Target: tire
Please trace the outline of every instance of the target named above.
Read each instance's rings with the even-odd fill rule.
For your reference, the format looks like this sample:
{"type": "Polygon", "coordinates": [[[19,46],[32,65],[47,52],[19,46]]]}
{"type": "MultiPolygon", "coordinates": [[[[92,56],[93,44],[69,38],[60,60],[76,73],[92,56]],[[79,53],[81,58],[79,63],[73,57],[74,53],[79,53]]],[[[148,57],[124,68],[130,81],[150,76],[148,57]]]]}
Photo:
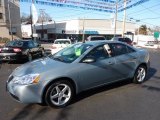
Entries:
{"type": "Polygon", "coordinates": [[[41,52],[41,57],[45,56],[45,53],[44,48],[41,52]]]}
{"type": "Polygon", "coordinates": [[[147,71],[145,66],[141,65],[136,69],[133,80],[133,83],[139,84],[144,82],[146,77],[147,71]]]}
{"type": "Polygon", "coordinates": [[[54,107],[61,108],[67,106],[71,101],[73,97],[74,93],[73,85],[69,82],[65,80],[61,80],[59,81],[58,81],[54,83],[48,88],[46,93],[45,96],[45,101],[50,107],[54,107]]]}
{"type": "Polygon", "coordinates": [[[33,59],[32,54],[30,53],[28,53],[28,58],[27,56],[28,60],[28,61],[32,61],[33,59]]]}

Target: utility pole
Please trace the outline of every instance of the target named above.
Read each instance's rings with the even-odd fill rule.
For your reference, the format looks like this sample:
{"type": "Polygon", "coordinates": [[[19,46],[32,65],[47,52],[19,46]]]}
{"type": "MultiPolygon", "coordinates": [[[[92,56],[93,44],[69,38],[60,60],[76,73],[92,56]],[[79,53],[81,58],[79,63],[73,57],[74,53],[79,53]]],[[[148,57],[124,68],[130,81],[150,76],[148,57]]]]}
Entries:
{"type": "Polygon", "coordinates": [[[42,27],[41,32],[42,30],[41,35],[42,40],[44,37],[44,28],[43,24],[44,20],[44,10],[46,9],[40,9],[40,13],[41,17],[42,27]]]}
{"type": "Polygon", "coordinates": [[[84,44],[85,40],[84,38],[85,34],[84,28],[85,22],[85,18],[83,18],[83,30],[82,41],[84,44]]]}
{"type": "Polygon", "coordinates": [[[126,17],[126,0],[124,0],[124,11],[123,24],[122,37],[124,37],[125,29],[126,17]]]}
{"type": "Polygon", "coordinates": [[[32,24],[33,20],[32,22],[33,18],[32,11],[32,7],[30,5],[30,13],[31,25],[31,37],[33,41],[33,22],[32,24]]]}
{"type": "Polygon", "coordinates": [[[118,6],[118,2],[116,0],[116,8],[114,21],[114,37],[116,37],[116,33],[117,25],[117,12],[118,6]]]}
{"type": "Polygon", "coordinates": [[[9,29],[11,37],[11,40],[13,40],[13,35],[12,28],[12,24],[10,11],[10,0],[8,0],[8,13],[9,17],[8,15],[9,21],[9,29]]]}

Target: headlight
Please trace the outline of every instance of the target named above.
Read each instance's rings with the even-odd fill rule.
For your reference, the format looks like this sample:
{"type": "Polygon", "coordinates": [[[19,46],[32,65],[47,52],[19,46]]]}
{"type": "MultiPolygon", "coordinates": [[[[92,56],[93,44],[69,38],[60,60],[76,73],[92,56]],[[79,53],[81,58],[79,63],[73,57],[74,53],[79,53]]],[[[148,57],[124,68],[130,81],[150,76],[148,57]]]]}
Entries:
{"type": "Polygon", "coordinates": [[[38,74],[29,74],[27,75],[18,77],[14,77],[12,81],[13,81],[13,83],[24,85],[35,83],[38,83],[40,78],[40,75],[38,74]]]}

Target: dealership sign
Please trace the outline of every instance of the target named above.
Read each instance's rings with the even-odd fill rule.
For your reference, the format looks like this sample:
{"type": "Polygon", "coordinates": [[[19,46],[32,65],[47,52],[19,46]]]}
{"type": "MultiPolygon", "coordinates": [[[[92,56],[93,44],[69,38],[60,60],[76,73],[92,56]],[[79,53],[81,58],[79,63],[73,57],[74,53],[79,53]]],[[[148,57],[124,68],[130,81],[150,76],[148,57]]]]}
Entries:
{"type": "MultiPolygon", "coordinates": [[[[90,10],[98,11],[103,12],[114,13],[116,8],[116,3],[118,6],[118,12],[120,12],[124,10],[124,9],[128,9],[134,7],[150,0],[126,0],[126,8],[123,7],[124,3],[124,0],[34,0],[34,3],[40,5],[44,5],[56,7],[66,7],[79,9],[90,10]]],[[[20,2],[30,2],[31,4],[32,0],[20,0],[20,2]]]]}

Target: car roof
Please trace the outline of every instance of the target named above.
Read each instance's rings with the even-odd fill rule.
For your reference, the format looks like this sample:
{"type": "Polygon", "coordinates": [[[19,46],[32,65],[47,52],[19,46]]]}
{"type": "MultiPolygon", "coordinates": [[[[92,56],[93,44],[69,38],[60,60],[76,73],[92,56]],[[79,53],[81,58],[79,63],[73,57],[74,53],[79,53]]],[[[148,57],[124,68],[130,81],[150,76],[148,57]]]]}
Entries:
{"type": "Polygon", "coordinates": [[[62,41],[66,40],[71,41],[70,39],[57,39],[54,41],[62,41]]]}
{"type": "Polygon", "coordinates": [[[85,43],[93,45],[98,45],[110,43],[120,43],[124,44],[121,42],[117,41],[105,40],[98,40],[96,41],[86,41],[85,43]]]}

